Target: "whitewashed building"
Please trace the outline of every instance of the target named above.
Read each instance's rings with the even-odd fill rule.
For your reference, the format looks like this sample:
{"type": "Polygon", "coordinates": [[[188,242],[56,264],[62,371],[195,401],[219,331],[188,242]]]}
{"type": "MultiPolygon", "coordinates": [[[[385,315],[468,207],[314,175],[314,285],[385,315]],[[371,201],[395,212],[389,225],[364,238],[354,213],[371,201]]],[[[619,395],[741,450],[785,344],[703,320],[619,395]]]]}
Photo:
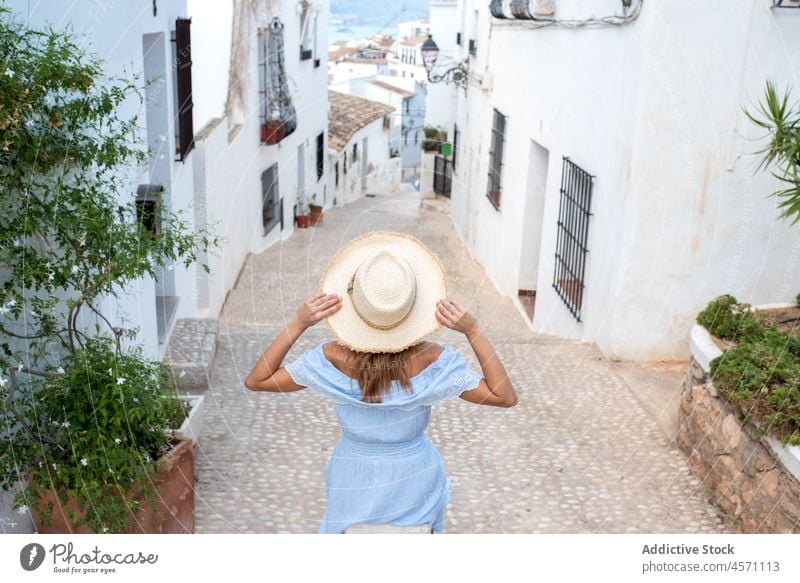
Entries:
{"type": "Polygon", "coordinates": [[[330,107],[328,148],[329,160],[328,190],[338,206],[350,203],[369,193],[385,193],[398,192],[400,185],[400,157],[390,157],[388,144],[390,136],[391,118],[395,108],[386,104],[331,90],[329,94],[330,107]]]}
{"type": "Polygon", "coordinates": [[[220,251],[187,268],[180,263],[168,267],[159,278],[139,280],[129,296],[106,299],[105,310],[115,321],[124,316],[140,329],[137,340],[151,357],[162,358],[177,318],[216,318],[248,252],[258,252],[291,234],[296,192],[318,192],[325,199],[327,96],[327,2],[218,0],[212,3],[199,0],[160,1],[140,0],[114,4],[82,0],[69,3],[34,3],[18,0],[9,2],[13,12],[34,25],[51,24],[58,29],[70,25],[105,62],[109,74],[138,73],[143,80],[159,79],[145,90],[144,110],[138,113],[131,102],[126,114],[140,113],[145,125],[143,137],[155,152],[149,164],[124,196],[137,197],[144,205],[162,200],[167,210],[182,213],[194,227],[213,226],[224,242],[220,251]],[[274,76],[275,59],[266,59],[265,50],[278,29],[283,39],[283,66],[289,100],[296,113],[295,130],[275,144],[264,144],[262,127],[273,105],[264,87],[274,76]],[[212,272],[207,275],[199,265],[206,260],[212,272]]]}
{"type": "Polygon", "coordinates": [[[641,360],[689,357],[689,333],[698,312],[715,296],[727,292],[750,304],[793,300],[800,288],[800,270],[797,266],[800,230],[777,218],[776,199],[768,197],[779,185],[768,173],[755,171],[765,134],[745,117],[742,107],[752,110],[763,96],[766,78],[774,79],[779,88],[800,87],[800,10],[775,8],[769,0],[718,3],[599,0],[590,6],[579,0],[515,2],[480,0],[432,1],[431,31],[445,58],[434,74],[464,59],[470,70],[467,90],[431,83],[430,123],[444,124],[455,147],[450,205],[455,228],[472,255],[485,267],[494,285],[527,313],[518,295],[536,293],[531,325],[534,330],[597,343],[608,357],[641,360]]]}

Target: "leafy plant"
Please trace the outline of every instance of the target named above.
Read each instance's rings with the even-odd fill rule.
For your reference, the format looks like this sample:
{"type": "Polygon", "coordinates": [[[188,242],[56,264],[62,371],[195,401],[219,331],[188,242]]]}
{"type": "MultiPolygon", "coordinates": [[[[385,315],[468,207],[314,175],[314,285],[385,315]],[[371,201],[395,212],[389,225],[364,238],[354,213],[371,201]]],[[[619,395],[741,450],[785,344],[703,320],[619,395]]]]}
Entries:
{"type": "Polygon", "coordinates": [[[800,340],[788,334],[779,331],[775,323],[746,309],[747,304],[739,304],[733,296],[726,294],[716,297],[698,316],[697,321],[719,338],[738,341],[737,345],[728,349],[710,362],[709,374],[720,394],[736,406],[744,420],[758,426],[761,434],[771,434],[787,443],[800,444],[800,340]]]}
{"type": "Polygon", "coordinates": [[[698,315],[696,321],[714,335],[724,340],[737,341],[744,336],[760,335],[763,328],[752,312],[746,309],[747,305],[739,304],[735,297],[729,294],[724,294],[712,300],[698,315]]]}
{"type": "MultiPolygon", "coordinates": [[[[36,479],[16,498],[17,507],[37,504],[36,489],[51,486],[63,497],[70,493],[92,504],[86,524],[93,532],[118,531],[127,515],[120,494],[128,484],[145,485],[168,439],[168,429],[180,420],[177,396],[161,363],[149,360],[133,345],[138,331],[111,320],[103,309],[105,298],[116,298],[139,279],[154,277],[181,260],[187,267],[195,261],[198,248],[206,252],[219,241],[206,229],[194,231],[176,213],[162,211],[160,232],[151,236],[140,221],[131,189],[149,156],[141,142],[137,116],[121,115],[122,108],[144,103],[137,79],[105,76],[101,60],[83,50],[71,33],[34,29],[14,19],[7,8],[0,6],[0,215],[0,404],[0,485],[6,491],[32,471],[36,479]]],[[[142,487],[145,500],[153,493],[142,487]]]]}
{"type": "Polygon", "coordinates": [[[780,96],[773,81],[767,80],[764,99],[758,106],[756,115],[745,110],[748,118],[758,126],[767,130],[769,134],[769,141],[765,147],[757,152],[762,156],[758,169],[771,167],[770,173],[787,187],[770,194],[783,200],[778,205],[783,209],[782,218],[793,218],[792,226],[800,220],[800,109],[797,104],[789,105],[790,92],[789,88],[780,96]]]}
{"type": "Polygon", "coordinates": [[[431,126],[425,126],[423,129],[425,137],[422,145],[422,149],[427,152],[433,151],[438,152],[441,144],[447,140],[447,133],[444,129],[431,126]]]}

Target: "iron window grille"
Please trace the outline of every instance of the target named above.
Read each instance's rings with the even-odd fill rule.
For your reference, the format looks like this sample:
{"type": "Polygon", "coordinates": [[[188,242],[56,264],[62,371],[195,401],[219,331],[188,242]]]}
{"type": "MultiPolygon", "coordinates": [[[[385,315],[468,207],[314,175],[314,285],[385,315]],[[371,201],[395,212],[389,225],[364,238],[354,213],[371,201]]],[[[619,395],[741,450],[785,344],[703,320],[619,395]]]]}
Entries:
{"type": "Polygon", "coordinates": [[[279,196],[278,171],[278,165],[275,163],[262,173],[261,179],[262,183],[262,217],[263,235],[266,236],[274,227],[281,218],[278,212],[280,203],[279,196]]]}
{"type": "Polygon", "coordinates": [[[456,35],[456,43],[458,46],[462,46],[462,34],[461,32],[457,32],[456,35]]]}
{"type": "Polygon", "coordinates": [[[338,187],[339,183],[339,164],[340,163],[336,162],[334,167],[335,173],[335,186],[338,187]]]}
{"type": "Polygon", "coordinates": [[[324,131],[317,136],[316,143],[316,167],[317,179],[320,180],[324,173],[324,131]]]}
{"type": "Polygon", "coordinates": [[[487,191],[486,195],[496,210],[500,209],[501,181],[502,171],[503,147],[505,140],[506,117],[495,108],[494,113],[492,132],[491,147],[489,154],[489,167],[487,191]]]}
{"type": "Polygon", "coordinates": [[[177,118],[175,142],[177,159],[183,162],[194,146],[193,123],[192,79],[191,70],[192,63],[190,29],[191,19],[179,19],[176,22],[175,36],[173,40],[174,56],[176,71],[176,112],[177,118]]]}
{"type": "Polygon", "coordinates": [[[158,237],[162,231],[162,212],[164,187],[159,184],[143,184],[138,186],[135,204],[136,208],[137,219],[143,232],[148,234],[153,237],[158,237]]]}
{"type": "Polygon", "coordinates": [[[477,49],[477,44],[476,39],[470,39],[468,45],[468,50],[470,55],[476,55],[477,49]]]}
{"type": "Polygon", "coordinates": [[[580,321],[584,287],[584,279],[586,260],[589,222],[593,182],[594,177],[573,163],[568,157],[563,157],[559,212],[557,227],[557,238],[554,267],[553,286],[572,314],[580,321]]]}

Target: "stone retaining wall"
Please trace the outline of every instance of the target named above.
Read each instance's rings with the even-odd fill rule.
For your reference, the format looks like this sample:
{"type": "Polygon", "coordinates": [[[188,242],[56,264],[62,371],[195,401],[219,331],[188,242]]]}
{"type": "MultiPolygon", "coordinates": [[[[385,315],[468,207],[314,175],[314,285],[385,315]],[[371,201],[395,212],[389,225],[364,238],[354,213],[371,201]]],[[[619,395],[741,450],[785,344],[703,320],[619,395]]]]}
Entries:
{"type": "Polygon", "coordinates": [[[768,444],[758,437],[753,426],[741,423],[736,408],[720,395],[701,366],[692,358],[682,385],[677,444],[688,457],[690,467],[706,488],[712,498],[730,516],[733,526],[745,533],[800,533],[800,484],[794,476],[786,470],[768,444]]]}

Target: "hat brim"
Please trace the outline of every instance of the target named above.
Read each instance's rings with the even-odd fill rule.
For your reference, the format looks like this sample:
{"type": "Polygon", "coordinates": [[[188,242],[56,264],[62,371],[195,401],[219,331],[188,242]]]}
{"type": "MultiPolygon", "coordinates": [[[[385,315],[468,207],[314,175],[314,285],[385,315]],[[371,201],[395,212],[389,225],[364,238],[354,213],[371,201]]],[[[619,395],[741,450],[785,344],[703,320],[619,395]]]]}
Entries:
{"type": "Polygon", "coordinates": [[[340,249],[328,263],[320,280],[320,292],[335,293],[342,297],[343,305],[337,312],[324,320],[340,344],[359,352],[399,352],[418,343],[441,326],[435,314],[437,301],[447,297],[447,282],[445,269],[440,259],[415,237],[404,233],[388,231],[373,231],[353,239],[340,249]],[[405,258],[410,264],[416,278],[416,295],[411,310],[403,321],[393,328],[384,330],[371,326],[358,315],[347,289],[350,279],[362,261],[371,253],[378,249],[391,251],[405,258]]]}

